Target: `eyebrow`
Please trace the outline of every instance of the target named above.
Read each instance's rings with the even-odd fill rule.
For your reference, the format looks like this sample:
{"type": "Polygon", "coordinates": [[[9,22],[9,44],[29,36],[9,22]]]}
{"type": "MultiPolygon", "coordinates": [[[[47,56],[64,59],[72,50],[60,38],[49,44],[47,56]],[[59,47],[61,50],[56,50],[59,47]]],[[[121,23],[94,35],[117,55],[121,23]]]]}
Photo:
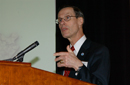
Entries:
{"type": "MultiPolygon", "coordinates": [[[[67,13],[67,15],[66,13],[64,17],[69,15],[72,16],[70,13],[67,13]]],[[[60,18],[62,17],[57,17],[60,18]]]]}

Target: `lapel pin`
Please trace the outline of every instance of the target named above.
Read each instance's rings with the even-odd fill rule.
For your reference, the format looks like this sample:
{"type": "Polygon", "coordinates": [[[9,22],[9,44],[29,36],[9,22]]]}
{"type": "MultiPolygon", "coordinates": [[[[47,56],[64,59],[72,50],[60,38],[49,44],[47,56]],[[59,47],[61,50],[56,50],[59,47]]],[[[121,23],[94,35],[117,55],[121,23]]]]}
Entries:
{"type": "Polygon", "coordinates": [[[81,56],[84,56],[84,53],[81,53],[81,56]]]}

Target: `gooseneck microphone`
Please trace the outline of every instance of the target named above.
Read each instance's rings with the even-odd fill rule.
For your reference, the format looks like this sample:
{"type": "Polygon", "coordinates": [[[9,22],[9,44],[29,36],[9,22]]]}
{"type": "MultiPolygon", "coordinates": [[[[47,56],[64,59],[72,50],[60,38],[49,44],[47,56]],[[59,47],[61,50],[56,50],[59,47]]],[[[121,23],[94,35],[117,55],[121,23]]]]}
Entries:
{"type": "Polygon", "coordinates": [[[26,53],[39,45],[39,43],[40,42],[36,41],[30,45],[26,48],[17,54],[13,59],[14,60],[22,58],[24,55],[26,53]]]}

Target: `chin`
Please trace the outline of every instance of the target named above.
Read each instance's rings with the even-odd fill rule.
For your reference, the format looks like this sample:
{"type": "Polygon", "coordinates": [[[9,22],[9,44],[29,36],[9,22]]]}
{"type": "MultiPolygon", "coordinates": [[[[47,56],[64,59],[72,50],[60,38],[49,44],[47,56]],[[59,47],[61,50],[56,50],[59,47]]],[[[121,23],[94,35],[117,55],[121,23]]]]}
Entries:
{"type": "Polygon", "coordinates": [[[64,38],[69,38],[67,37],[69,36],[65,35],[62,34],[63,39],[64,38]]]}
{"type": "Polygon", "coordinates": [[[70,37],[68,36],[64,36],[62,37],[68,39],[70,37]]]}
{"type": "Polygon", "coordinates": [[[69,38],[71,36],[69,35],[66,33],[67,34],[62,34],[63,38],[69,38]]]}

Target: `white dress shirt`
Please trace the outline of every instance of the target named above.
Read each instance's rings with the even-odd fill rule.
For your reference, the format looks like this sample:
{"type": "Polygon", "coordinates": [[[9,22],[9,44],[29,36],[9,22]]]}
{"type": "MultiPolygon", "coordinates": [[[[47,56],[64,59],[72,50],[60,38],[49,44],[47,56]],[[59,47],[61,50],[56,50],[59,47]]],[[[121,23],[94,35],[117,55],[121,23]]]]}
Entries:
{"type": "MultiPolygon", "coordinates": [[[[79,50],[86,39],[87,39],[85,35],[83,35],[74,45],[75,50],[73,51],[76,56],[77,56],[77,55],[79,51],[79,50]]],[[[71,43],[70,45],[70,49],[72,47],[71,43]]],[[[64,74],[66,72],[63,72],[63,76],[64,74]]],[[[83,60],[82,63],[84,64],[83,60]]],[[[74,74],[77,75],[77,74],[78,73],[74,74]]],[[[85,66],[86,66],[86,65],[85,64],[85,66]]]]}
{"type": "MultiPolygon", "coordinates": [[[[82,45],[86,39],[87,39],[85,35],[83,35],[74,45],[75,50],[73,51],[76,56],[77,56],[78,53],[82,45]]],[[[82,61],[82,62],[87,68],[87,62],[82,61]]],[[[75,73],[76,77],[78,74],[79,73],[75,73]]],[[[71,43],[70,45],[70,49],[72,47],[71,43]]]]}

